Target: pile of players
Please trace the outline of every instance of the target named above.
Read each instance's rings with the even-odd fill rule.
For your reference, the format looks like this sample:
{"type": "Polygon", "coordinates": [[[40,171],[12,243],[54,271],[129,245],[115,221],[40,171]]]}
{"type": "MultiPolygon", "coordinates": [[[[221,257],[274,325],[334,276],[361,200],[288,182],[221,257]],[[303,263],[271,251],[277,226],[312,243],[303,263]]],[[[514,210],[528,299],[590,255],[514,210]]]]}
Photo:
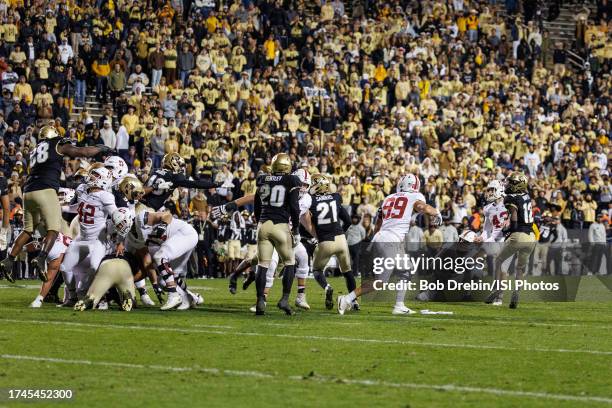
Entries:
{"type": "MultiPolygon", "coordinates": [[[[176,187],[208,189],[216,185],[208,181],[193,181],[185,178],[185,162],[177,153],[164,156],[162,169],[155,170],[144,185],[136,176],[129,174],[126,163],[102,146],[78,148],[60,137],[56,129],[47,125],[40,132],[38,145],[32,153],[29,176],[24,189],[25,212],[24,229],[0,265],[0,271],[11,282],[13,262],[22,250],[39,252],[30,264],[44,283],[31,307],[39,307],[60,273],[66,286],[63,307],[72,307],[81,311],[93,308],[105,309],[112,300],[124,310],[132,310],[138,290],[142,304],[155,305],[147,292],[145,279],[149,278],[163,310],[186,310],[202,303],[202,297],[188,289],[185,279],[188,261],[198,241],[198,234],[191,225],[163,210],[163,204],[176,187]],[[58,187],[63,157],[98,157],[104,160],[84,165],[76,174],[81,182],[75,190],[58,187]],[[35,228],[45,237],[41,243],[31,241],[35,228]],[[70,214],[76,214],[69,225],[70,214]]],[[[310,175],[304,168],[293,172],[289,155],[281,153],[273,157],[269,171],[258,176],[256,193],[212,209],[211,218],[218,218],[247,204],[254,204],[254,216],[258,221],[256,258],[244,260],[230,278],[230,292],[235,294],[238,277],[253,265],[256,269],[248,275],[244,287],[254,280],[257,294],[254,310],[256,315],[265,314],[268,294],[273,284],[276,270],[281,268],[282,296],[276,306],[289,315],[294,314],[289,299],[294,281],[297,277],[296,307],[310,310],[305,291],[312,258],[312,269],[316,282],[325,290],[325,305],[330,310],[334,307],[333,288],[326,280],[324,268],[332,257],[336,257],[345,280],[348,294],[337,298],[336,305],[340,314],[359,308],[356,298],[374,289],[369,282],[358,288],[353,274],[345,232],[351,221],[329,178],[320,174],[310,175]]],[[[498,280],[505,278],[501,272],[501,262],[517,254],[517,278],[521,276],[535,243],[531,205],[526,176],[517,172],[508,176],[505,189],[497,179],[488,185],[485,226],[482,235],[463,239],[479,242],[506,242],[496,260],[495,268],[498,280]]],[[[385,198],[378,212],[373,244],[382,256],[395,257],[408,231],[414,214],[425,214],[429,223],[437,227],[443,221],[440,212],[425,202],[418,177],[411,173],[400,177],[394,193],[385,198]]],[[[404,304],[405,290],[398,290],[392,314],[399,315],[415,313],[404,304]]],[[[486,303],[502,305],[502,292],[492,292],[486,303]]],[[[514,309],[518,303],[518,292],[514,292],[509,306],[514,309]]],[[[387,282],[394,270],[385,270],[380,278],[387,282]]]]}

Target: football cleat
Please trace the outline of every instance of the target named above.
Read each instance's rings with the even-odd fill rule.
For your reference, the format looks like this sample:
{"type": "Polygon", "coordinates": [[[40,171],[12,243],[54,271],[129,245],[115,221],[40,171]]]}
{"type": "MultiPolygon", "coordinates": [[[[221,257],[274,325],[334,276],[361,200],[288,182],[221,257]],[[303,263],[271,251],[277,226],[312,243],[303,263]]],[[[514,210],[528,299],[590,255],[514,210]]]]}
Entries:
{"type": "Polygon", "coordinates": [[[74,306],[74,310],[77,311],[84,311],[88,309],[92,309],[93,307],[94,302],[93,298],[89,297],[86,298],[78,301],[74,306]]]}
{"type": "Polygon", "coordinates": [[[204,300],[202,295],[198,293],[192,292],[188,290],[187,292],[189,296],[190,302],[191,307],[193,308],[204,303],[204,300]]]}
{"type": "Polygon", "coordinates": [[[4,260],[0,261],[0,274],[4,275],[4,276],[10,283],[14,283],[15,281],[13,275],[13,269],[14,261],[7,257],[4,260]]]}
{"type": "Polygon", "coordinates": [[[43,302],[40,296],[36,296],[38,297],[28,306],[31,308],[41,308],[43,302]]]}
{"type": "Polygon", "coordinates": [[[244,279],[243,284],[242,286],[243,290],[247,290],[248,288],[255,279],[255,272],[250,270],[246,278],[244,279]]]}
{"type": "Polygon", "coordinates": [[[409,315],[414,314],[417,312],[409,308],[404,305],[395,305],[392,312],[393,315],[409,315]]]}
{"type": "Polygon", "coordinates": [[[326,289],[325,294],[325,306],[327,310],[331,310],[333,307],[333,288],[330,286],[326,289]]]}
{"type": "Polygon", "coordinates": [[[160,310],[167,311],[165,310],[170,310],[177,307],[182,304],[182,299],[180,295],[176,292],[169,292],[167,298],[166,302],[160,307],[160,310]]]}
{"type": "MultiPolygon", "coordinates": [[[[181,298],[181,303],[177,308],[177,310],[188,310],[191,306],[190,299],[188,295],[185,291],[181,290],[180,290],[179,294],[181,298]]],[[[179,291],[178,288],[177,291],[179,291]]]]}
{"type": "MultiPolygon", "coordinates": [[[[257,309],[255,308],[258,306],[254,305],[252,306],[251,306],[249,310],[251,311],[249,312],[256,313],[257,309]]],[[[264,309],[266,309],[264,308],[268,305],[267,304],[264,300],[264,307],[263,305],[264,309]]]]}
{"type": "Polygon", "coordinates": [[[306,300],[305,294],[303,293],[299,293],[295,301],[295,306],[302,309],[306,310],[310,310],[310,307],[306,300]]]}
{"type": "Polygon", "coordinates": [[[75,306],[77,302],[73,299],[68,299],[63,302],[63,303],[56,305],[56,307],[61,308],[71,308],[75,306]]]}
{"type": "Polygon", "coordinates": [[[293,315],[294,313],[289,304],[288,300],[284,298],[277,303],[277,307],[281,310],[283,310],[286,314],[287,315],[293,315]]]}
{"type": "Polygon", "coordinates": [[[502,306],[503,302],[501,298],[498,298],[494,300],[491,304],[494,306],[502,306]]]}
{"type": "Polygon", "coordinates": [[[148,294],[149,293],[146,293],[142,295],[141,294],[140,298],[143,305],[152,306],[156,305],[155,304],[148,294]]]}
{"type": "Polygon", "coordinates": [[[516,309],[518,306],[519,299],[519,295],[518,291],[513,291],[511,298],[511,300],[509,304],[509,308],[512,309],[516,309]]]}
{"type": "Polygon", "coordinates": [[[106,300],[102,300],[98,303],[97,308],[99,310],[100,310],[104,311],[109,309],[109,305],[107,301],[106,300]]]}
{"type": "Polygon", "coordinates": [[[486,305],[487,304],[491,304],[494,303],[497,299],[501,299],[502,292],[498,290],[491,292],[485,300],[486,305]]]}
{"type": "Polygon", "coordinates": [[[255,311],[256,315],[264,315],[265,313],[266,308],[267,304],[265,300],[265,297],[258,297],[257,302],[255,306],[255,311]]]}
{"type": "Polygon", "coordinates": [[[43,256],[39,255],[31,261],[31,263],[32,271],[36,273],[41,280],[41,281],[46,282],[47,282],[48,278],[47,273],[47,267],[46,256],[43,256]]]}
{"type": "Polygon", "coordinates": [[[337,299],[337,310],[340,315],[344,315],[346,311],[350,311],[352,308],[352,303],[349,299],[347,295],[343,295],[345,296],[339,296],[337,299]]]}

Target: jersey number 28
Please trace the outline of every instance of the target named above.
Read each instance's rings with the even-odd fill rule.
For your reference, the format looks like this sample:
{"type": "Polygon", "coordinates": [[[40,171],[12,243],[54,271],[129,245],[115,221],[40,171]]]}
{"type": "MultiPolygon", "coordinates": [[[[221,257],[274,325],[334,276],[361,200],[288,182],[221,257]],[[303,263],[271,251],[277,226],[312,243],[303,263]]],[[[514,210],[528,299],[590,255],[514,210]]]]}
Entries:
{"type": "Polygon", "coordinates": [[[30,153],[30,162],[32,167],[37,163],[43,163],[47,161],[49,154],[48,149],[49,151],[49,146],[48,142],[42,142],[37,145],[37,148],[30,153]]]}

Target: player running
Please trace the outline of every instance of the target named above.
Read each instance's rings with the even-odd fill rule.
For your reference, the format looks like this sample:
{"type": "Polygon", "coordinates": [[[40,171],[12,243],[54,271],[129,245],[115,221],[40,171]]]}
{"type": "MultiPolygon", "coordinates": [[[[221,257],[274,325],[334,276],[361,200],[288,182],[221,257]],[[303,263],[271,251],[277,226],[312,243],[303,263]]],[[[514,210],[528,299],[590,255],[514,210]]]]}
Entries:
{"type": "MultiPolygon", "coordinates": [[[[435,226],[441,225],[442,217],[439,211],[426,203],[424,196],[420,192],[420,181],[414,174],[408,174],[399,178],[397,186],[397,192],[386,197],[378,211],[376,231],[372,241],[376,249],[376,255],[385,258],[395,258],[403,249],[404,236],[408,233],[413,212],[425,214],[430,217],[430,223],[435,226]]],[[[357,288],[346,295],[337,297],[337,310],[341,315],[352,309],[352,302],[358,297],[374,290],[371,282],[357,288]]],[[[396,297],[396,303],[391,314],[398,315],[404,315],[416,313],[404,305],[405,290],[398,290],[396,297]]],[[[394,269],[385,269],[379,278],[384,282],[388,282],[394,269]]]]}
{"type": "Polygon", "coordinates": [[[257,180],[257,188],[255,196],[255,217],[259,221],[257,233],[257,249],[258,263],[256,277],[257,300],[256,307],[256,316],[265,314],[266,305],[265,290],[267,273],[274,249],[278,252],[280,260],[284,265],[283,278],[283,294],[276,306],[290,316],[293,312],[289,304],[289,297],[295,273],[295,257],[293,249],[300,242],[299,229],[299,198],[301,183],[298,177],[291,175],[291,162],[289,156],[284,153],[279,153],[273,157],[271,164],[271,175],[261,175],[257,180]],[[289,221],[292,227],[290,231],[289,221]]]}
{"type": "MultiPolygon", "coordinates": [[[[521,172],[515,171],[509,175],[506,181],[506,196],[503,202],[509,213],[509,223],[508,234],[503,247],[495,262],[496,281],[499,285],[503,279],[507,279],[507,273],[503,272],[501,266],[505,260],[515,255],[517,256],[515,270],[515,280],[521,280],[530,256],[535,246],[536,240],[534,232],[534,223],[531,199],[529,192],[527,177],[521,172]]],[[[488,304],[501,305],[503,298],[502,288],[493,291],[484,302],[488,304]]],[[[512,293],[509,308],[516,309],[518,305],[519,295],[518,289],[515,287],[512,293]]]]}
{"type": "Polygon", "coordinates": [[[32,270],[36,273],[43,282],[47,281],[47,258],[61,228],[61,209],[57,194],[60,184],[60,179],[65,155],[72,158],[79,157],[92,157],[111,150],[104,145],[88,147],[74,147],[69,138],[60,138],[57,130],[51,126],[44,126],[39,133],[39,141],[35,149],[30,153],[30,161],[29,174],[24,186],[24,230],[17,238],[7,258],[0,262],[0,273],[3,273],[10,282],[14,281],[12,275],[13,265],[17,256],[21,251],[24,245],[30,240],[35,228],[42,222],[46,225],[47,233],[43,241],[39,255],[31,261],[32,270]]]}
{"type": "Polygon", "coordinates": [[[507,223],[508,219],[508,212],[504,204],[504,197],[505,195],[503,186],[501,182],[497,180],[492,180],[487,186],[485,193],[487,204],[483,210],[485,218],[482,234],[474,238],[474,242],[504,242],[504,232],[503,230],[507,223]]]}

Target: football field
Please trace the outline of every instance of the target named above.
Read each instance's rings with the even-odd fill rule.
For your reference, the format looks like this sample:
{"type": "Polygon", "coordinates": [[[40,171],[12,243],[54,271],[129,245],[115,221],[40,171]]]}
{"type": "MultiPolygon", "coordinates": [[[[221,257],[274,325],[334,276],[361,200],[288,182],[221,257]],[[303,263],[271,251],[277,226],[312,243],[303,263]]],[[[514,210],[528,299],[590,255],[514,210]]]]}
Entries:
{"type": "MultiPolygon", "coordinates": [[[[340,316],[323,308],[323,292],[309,279],[308,299],[312,310],[287,317],[275,308],[281,284],[274,285],[267,316],[256,317],[247,310],[254,298],[254,289],[233,296],[228,293],[226,280],[190,280],[190,287],[204,296],[206,302],[196,310],[161,312],[156,308],[143,308],[127,313],[116,310],[77,312],[57,309],[46,303],[41,310],[27,307],[38,292],[34,280],[13,288],[2,281],[0,292],[0,406],[137,407],[209,407],[228,406],[243,407],[276,406],[305,407],[546,407],[612,406],[612,302],[521,303],[517,310],[474,303],[442,303],[420,304],[406,300],[411,308],[452,311],[454,315],[433,315],[391,316],[391,304],[363,302],[361,311],[340,316]],[[70,401],[17,402],[7,398],[8,389],[72,389],[75,396],[70,401]]],[[[336,290],[344,287],[344,279],[330,279],[336,290]]]]}

